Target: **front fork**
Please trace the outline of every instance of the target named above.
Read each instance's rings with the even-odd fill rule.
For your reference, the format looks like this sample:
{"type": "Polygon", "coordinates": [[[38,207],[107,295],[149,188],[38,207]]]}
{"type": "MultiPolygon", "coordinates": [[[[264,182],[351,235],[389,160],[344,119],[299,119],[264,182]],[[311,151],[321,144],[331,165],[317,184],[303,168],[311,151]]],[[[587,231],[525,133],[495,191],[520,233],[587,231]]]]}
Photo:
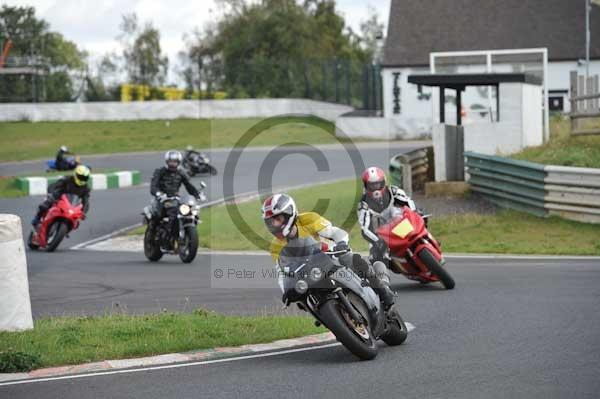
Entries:
{"type": "Polygon", "coordinates": [[[197,216],[186,216],[178,215],[179,235],[179,241],[182,243],[185,237],[185,228],[189,226],[196,226],[198,221],[197,220],[197,216]]]}

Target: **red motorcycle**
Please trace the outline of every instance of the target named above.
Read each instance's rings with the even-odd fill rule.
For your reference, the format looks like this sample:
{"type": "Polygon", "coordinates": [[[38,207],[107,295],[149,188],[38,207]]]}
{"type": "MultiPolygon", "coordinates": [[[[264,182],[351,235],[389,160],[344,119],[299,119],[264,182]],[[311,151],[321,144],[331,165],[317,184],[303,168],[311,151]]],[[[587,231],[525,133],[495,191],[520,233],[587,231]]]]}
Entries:
{"type": "Polygon", "coordinates": [[[78,228],[80,221],[84,216],[82,204],[78,203],[79,197],[72,195],[63,194],[60,198],[47,212],[42,218],[37,229],[31,232],[28,239],[28,244],[29,248],[35,250],[40,249],[44,249],[48,252],[54,251],[69,232],[78,228]]]}
{"type": "Polygon", "coordinates": [[[444,262],[439,242],[429,233],[426,227],[426,220],[427,216],[423,217],[418,213],[407,207],[400,208],[390,207],[380,214],[372,212],[376,226],[376,234],[385,241],[389,249],[386,255],[389,269],[395,273],[402,274],[409,279],[425,284],[439,281],[447,289],[454,289],[455,281],[443,266],[444,262]]]}

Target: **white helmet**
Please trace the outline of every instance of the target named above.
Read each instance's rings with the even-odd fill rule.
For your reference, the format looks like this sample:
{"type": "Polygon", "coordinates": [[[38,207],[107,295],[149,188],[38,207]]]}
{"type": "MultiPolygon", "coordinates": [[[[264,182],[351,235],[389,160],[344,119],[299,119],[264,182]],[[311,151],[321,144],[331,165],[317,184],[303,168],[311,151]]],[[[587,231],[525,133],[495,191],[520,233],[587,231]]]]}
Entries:
{"type": "Polygon", "coordinates": [[[262,216],[266,226],[272,234],[279,238],[285,238],[289,235],[296,220],[298,214],[296,205],[292,197],[286,194],[274,194],[265,200],[262,207],[262,216]],[[279,215],[285,215],[285,220],[283,224],[276,226],[272,224],[273,219],[272,218],[279,215]]]}
{"type": "Polygon", "coordinates": [[[182,155],[179,151],[175,150],[170,150],[166,152],[164,157],[167,168],[174,170],[178,168],[182,161],[182,155]]]}

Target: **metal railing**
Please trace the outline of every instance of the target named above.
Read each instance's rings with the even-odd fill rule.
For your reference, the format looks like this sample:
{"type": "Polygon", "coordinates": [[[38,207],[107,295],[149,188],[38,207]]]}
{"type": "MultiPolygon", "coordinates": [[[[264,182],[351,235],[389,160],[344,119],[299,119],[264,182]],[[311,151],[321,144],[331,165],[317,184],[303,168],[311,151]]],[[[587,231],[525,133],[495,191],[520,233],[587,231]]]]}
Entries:
{"type": "Polygon", "coordinates": [[[471,152],[465,152],[468,180],[471,190],[483,196],[499,206],[518,210],[545,217],[551,215],[556,215],[569,219],[589,223],[600,223],[600,169],[570,167],[546,165],[494,156],[485,155],[471,152]]]}

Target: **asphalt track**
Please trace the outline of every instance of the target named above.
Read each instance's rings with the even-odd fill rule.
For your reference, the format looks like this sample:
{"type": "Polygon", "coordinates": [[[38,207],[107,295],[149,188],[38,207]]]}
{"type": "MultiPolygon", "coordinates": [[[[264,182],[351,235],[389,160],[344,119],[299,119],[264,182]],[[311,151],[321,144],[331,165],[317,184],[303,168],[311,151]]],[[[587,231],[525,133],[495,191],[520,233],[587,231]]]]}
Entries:
{"type": "MultiPolygon", "coordinates": [[[[201,397],[220,398],[242,397],[255,398],[357,397],[454,398],[597,398],[600,387],[600,318],[597,313],[600,302],[600,268],[597,260],[535,259],[518,260],[451,258],[447,266],[457,281],[456,289],[447,292],[436,285],[423,286],[396,277],[393,281],[402,315],[416,327],[404,345],[393,348],[382,346],[378,358],[369,362],[359,362],[341,346],[250,359],[174,368],[0,387],[0,397],[5,398],[197,398],[201,397]]],[[[37,312],[42,300],[71,310],[118,300],[136,310],[156,311],[151,302],[181,310],[186,303],[245,312],[253,309],[274,308],[278,292],[272,288],[242,291],[210,288],[210,271],[203,257],[188,267],[172,262],[149,266],[130,253],[103,255],[105,265],[81,262],[88,253],[72,251],[67,256],[67,264],[61,272],[86,287],[84,277],[116,296],[101,298],[46,297],[44,293],[70,290],[72,282],[48,279],[51,270],[33,270],[38,285],[32,285],[37,312]],[[120,266],[112,265],[114,259],[120,259],[120,266]],[[38,284],[42,280],[49,280],[43,287],[38,284]]],[[[215,265],[269,262],[266,256],[214,256],[211,262],[215,265]]]]}
{"type": "MultiPolygon", "coordinates": [[[[202,180],[208,184],[208,196],[211,201],[233,194],[254,193],[268,188],[268,182],[259,182],[259,176],[272,177],[272,187],[286,187],[303,184],[314,184],[325,181],[356,176],[362,167],[374,165],[387,168],[391,156],[422,146],[417,142],[390,144],[360,144],[358,149],[339,146],[306,147],[249,148],[243,151],[218,150],[211,152],[211,161],[221,173],[216,176],[195,177],[193,181],[196,185],[202,180]],[[231,153],[240,155],[237,165],[229,161],[231,153]],[[224,182],[233,182],[231,192],[225,191],[224,182]],[[227,166],[233,171],[225,180],[224,175],[227,166]]],[[[64,248],[73,246],[110,233],[121,228],[138,223],[142,220],[140,215],[141,209],[151,201],[148,184],[140,187],[111,190],[96,191],[92,193],[91,209],[86,220],[60,247],[64,248]]],[[[141,172],[143,182],[149,183],[154,169],[163,165],[163,152],[113,155],[99,158],[93,157],[86,161],[95,168],[114,168],[126,170],[136,169],[141,172]]],[[[19,215],[24,222],[24,235],[29,233],[29,222],[33,217],[36,207],[44,199],[41,195],[12,199],[0,198],[0,213],[11,213],[19,215]]],[[[19,163],[0,164],[0,175],[11,175],[44,170],[41,161],[19,163]]],[[[48,255],[47,261],[55,264],[55,259],[48,255]]]]}
{"type": "MultiPolygon", "coordinates": [[[[447,265],[457,282],[456,290],[446,291],[435,285],[423,286],[394,275],[393,282],[402,316],[416,326],[405,345],[395,348],[382,347],[378,358],[370,362],[358,362],[343,348],[338,346],[266,357],[186,367],[7,386],[0,386],[0,398],[153,398],[244,397],[261,398],[308,397],[507,398],[597,398],[600,390],[600,315],[600,262],[596,259],[528,259],[450,258],[447,265]]],[[[54,254],[28,252],[30,291],[34,315],[91,314],[123,310],[131,313],[154,312],[165,309],[184,311],[200,306],[226,313],[282,313],[278,289],[258,281],[232,281],[228,289],[214,274],[215,269],[271,267],[268,256],[200,254],[192,264],[184,265],[172,256],[156,264],[147,263],[140,253],[73,251],[69,247],[139,221],[138,211],[150,199],[146,187],[130,189],[101,191],[93,193],[93,210],[83,226],[54,254]]],[[[343,149],[323,149],[331,172],[320,172],[305,155],[289,154],[290,149],[281,149],[285,154],[273,179],[275,188],[353,176],[354,170],[343,149]]],[[[256,191],[260,167],[269,151],[257,150],[243,154],[240,171],[234,175],[236,193],[256,191]]],[[[16,213],[28,220],[39,198],[0,199],[0,212],[16,213]]],[[[366,163],[387,167],[388,158],[403,148],[386,149],[366,146],[359,151],[366,163]]],[[[152,169],[160,162],[160,154],[141,154],[135,161],[147,182],[152,169]]],[[[208,179],[211,200],[223,197],[222,174],[208,179]]],[[[120,168],[132,157],[115,156],[104,161],[120,168]]],[[[227,152],[212,155],[219,170],[223,170],[227,152]]]]}

